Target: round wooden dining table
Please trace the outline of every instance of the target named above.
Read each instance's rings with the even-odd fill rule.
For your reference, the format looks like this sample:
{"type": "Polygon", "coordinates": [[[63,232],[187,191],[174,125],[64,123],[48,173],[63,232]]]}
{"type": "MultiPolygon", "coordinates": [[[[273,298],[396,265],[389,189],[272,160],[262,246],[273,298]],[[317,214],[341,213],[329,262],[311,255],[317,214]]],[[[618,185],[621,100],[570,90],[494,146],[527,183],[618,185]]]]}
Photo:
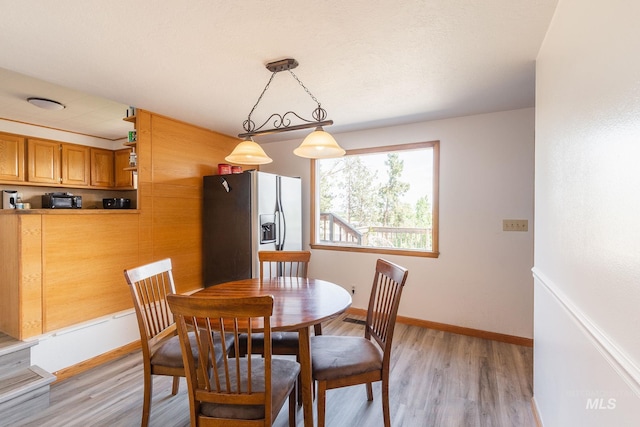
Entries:
{"type": "Polygon", "coordinates": [[[271,319],[272,331],[297,331],[299,335],[299,348],[301,375],[302,397],[305,427],[313,427],[313,408],[310,339],[309,327],[333,318],[344,312],[352,303],[351,295],[341,286],[324,280],[303,278],[286,278],[257,279],[246,279],[222,283],[205,288],[193,294],[194,296],[241,297],[264,295],[272,295],[274,299],[273,313],[271,319]]]}

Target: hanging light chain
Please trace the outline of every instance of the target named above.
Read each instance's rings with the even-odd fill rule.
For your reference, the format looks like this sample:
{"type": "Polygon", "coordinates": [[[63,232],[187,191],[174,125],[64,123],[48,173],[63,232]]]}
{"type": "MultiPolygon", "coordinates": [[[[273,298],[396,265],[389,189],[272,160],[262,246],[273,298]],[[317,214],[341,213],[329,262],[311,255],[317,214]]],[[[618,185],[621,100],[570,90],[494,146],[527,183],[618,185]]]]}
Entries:
{"type": "Polygon", "coordinates": [[[310,127],[319,127],[333,124],[333,120],[326,120],[327,116],[327,112],[321,107],[321,103],[317,99],[291,69],[297,67],[298,63],[293,59],[289,58],[285,60],[272,62],[266,65],[267,69],[272,72],[271,76],[257,100],[242,125],[246,133],[239,134],[238,137],[247,138],[260,134],[264,134],[280,132],[292,130],[306,129],[310,127]],[[251,117],[268,89],[273,79],[278,72],[288,70],[292,76],[311,98],[316,103],[317,107],[313,110],[311,115],[314,120],[309,120],[292,111],[289,111],[283,114],[274,113],[263,123],[257,127],[251,117]],[[297,125],[292,125],[290,118],[294,116],[305,123],[297,125]],[[262,129],[273,120],[273,129],[262,129]]]}
{"type": "Polygon", "coordinates": [[[274,71],[259,97],[249,113],[247,120],[243,123],[243,127],[248,133],[254,130],[255,126],[254,122],[251,120],[251,116],[256,108],[260,102],[265,93],[268,89],[271,83],[277,72],[278,71],[274,71]]]}
{"type": "Polygon", "coordinates": [[[318,105],[319,108],[321,105],[317,98],[314,96],[302,82],[295,74],[292,70],[288,70],[290,73],[294,78],[307,93],[318,105]]]}

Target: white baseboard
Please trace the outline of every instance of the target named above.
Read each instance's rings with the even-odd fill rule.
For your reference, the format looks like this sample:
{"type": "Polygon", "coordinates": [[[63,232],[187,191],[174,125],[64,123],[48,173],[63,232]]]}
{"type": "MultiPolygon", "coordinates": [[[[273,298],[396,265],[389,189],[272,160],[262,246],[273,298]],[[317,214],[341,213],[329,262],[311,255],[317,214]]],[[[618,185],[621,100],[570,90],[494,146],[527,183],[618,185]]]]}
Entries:
{"type": "Polygon", "coordinates": [[[55,331],[36,337],[38,344],[31,349],[31,362],[50,372],[54,372],[67,368],[126,345],[140,339],[136,316],[134,310],[130,309],[122,312],[116,313],[66,328],[55,331]]]}

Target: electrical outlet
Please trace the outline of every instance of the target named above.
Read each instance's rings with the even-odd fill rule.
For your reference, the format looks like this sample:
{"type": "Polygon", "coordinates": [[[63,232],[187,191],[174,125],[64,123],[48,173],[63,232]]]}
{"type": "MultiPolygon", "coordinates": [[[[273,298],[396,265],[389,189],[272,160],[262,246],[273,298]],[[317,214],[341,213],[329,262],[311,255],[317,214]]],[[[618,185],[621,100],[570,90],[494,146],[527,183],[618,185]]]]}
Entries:
{"type": "Polygon", "coordinates": [[[528,220],[505,219],[504,221],[503,219],[503,231],[521,231],[525,232],[528,231],[528,220]]]}
{"type": "Polygon", "coordinates": [[[356,286],[354,285],[352,285],[351,290],[352,294],[355,294],[356,288],[356,286]]]}

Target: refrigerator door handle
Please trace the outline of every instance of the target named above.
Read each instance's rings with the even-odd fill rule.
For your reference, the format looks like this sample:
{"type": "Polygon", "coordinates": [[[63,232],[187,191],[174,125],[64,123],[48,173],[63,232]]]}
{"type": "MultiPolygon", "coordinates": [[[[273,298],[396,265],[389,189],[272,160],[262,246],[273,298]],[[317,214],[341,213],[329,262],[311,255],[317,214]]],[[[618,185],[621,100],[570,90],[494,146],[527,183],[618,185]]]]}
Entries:
{"type": "Polygon", "coordinates": [[[226,179],[222,177],[220,178],[221,184],[227,193],[230,191],[230,187],[226,179]]]}
{"type": "Polygon", "coordinates": [[[281,211],[276,211],[275,216],[276,216],[277,232],[277,240],[275,244],[275,250],[284,250],[284,245],[286,238],[286,219],[284,213],[281,211]]]}
{"type": "Polygon", "coordinates": [[[277,240],[275,244],[275,249],[279,251],[283,250],[286,237],[286,220],[284,212],[283,213],[281,198],[282,194],[281,177],[277,175],[276,180],[276,198],[275,219],[277,226],[277,240]]]}

